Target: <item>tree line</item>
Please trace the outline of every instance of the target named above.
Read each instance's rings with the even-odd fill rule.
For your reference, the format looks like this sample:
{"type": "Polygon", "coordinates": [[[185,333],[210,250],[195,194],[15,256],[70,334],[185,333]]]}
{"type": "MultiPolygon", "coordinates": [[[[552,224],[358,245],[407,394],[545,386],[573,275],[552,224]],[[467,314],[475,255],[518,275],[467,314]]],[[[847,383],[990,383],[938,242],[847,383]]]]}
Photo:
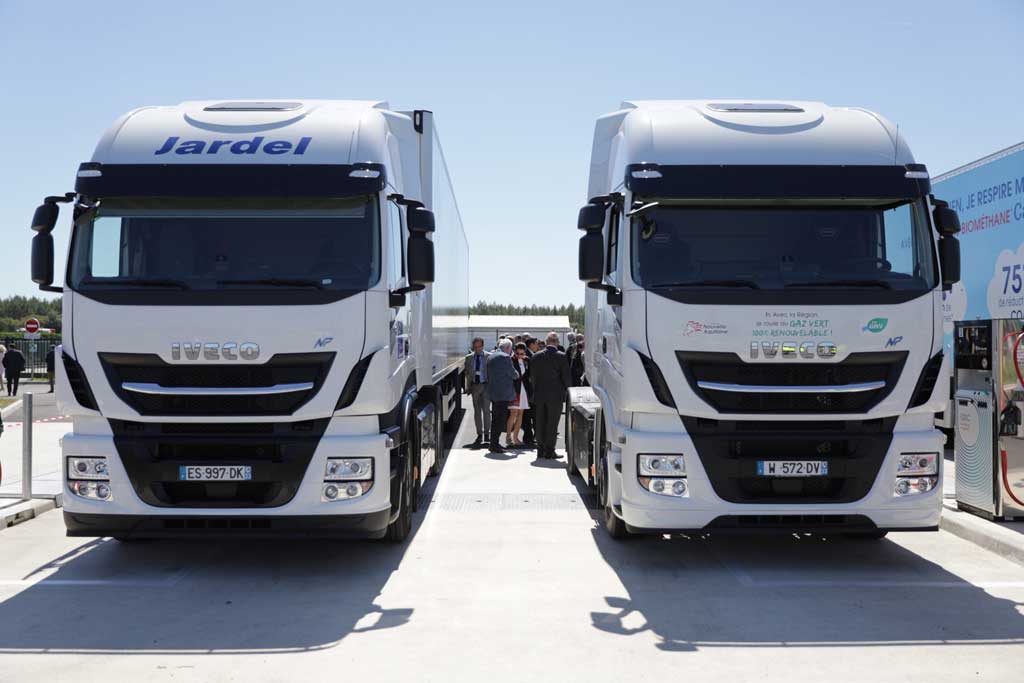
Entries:
{"type": "Polygon", "coordinates": [[[0,335],[14,335],[17,330],[24,327],[24,322],[30,318],[38,319],[42,327],[55,329],[59,334],[61,330],[61,298],[45,299],[37,297],[12,296],[0,299],[0,335]]]}
{"type": "Polygon", "coordinates": [[[574,328],[582,330],[584,326],[584,307],[573,304],[549,306],[504,304],[480,300],[470,308],[470,315],[563,315],[568,316],[570,324],[574,328]]]}

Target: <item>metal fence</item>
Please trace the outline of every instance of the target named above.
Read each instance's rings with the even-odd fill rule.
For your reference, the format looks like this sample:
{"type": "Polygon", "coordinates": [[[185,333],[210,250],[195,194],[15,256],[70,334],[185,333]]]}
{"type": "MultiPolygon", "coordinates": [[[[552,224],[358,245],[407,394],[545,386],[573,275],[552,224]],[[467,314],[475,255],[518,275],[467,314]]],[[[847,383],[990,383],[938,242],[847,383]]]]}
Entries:
{"type": "Polygon", "coordinates": [[[0,342],[7,348],[18,348],[24,356],[26,361],[26,367],[22,374],[22,379],[35,380],[43,380],[47,379],[46,356],[50,348],[61,344],[61,337],[54,335],[46,335],[37,340],[29,340],[21,338],[0,338],[0,342]]]}

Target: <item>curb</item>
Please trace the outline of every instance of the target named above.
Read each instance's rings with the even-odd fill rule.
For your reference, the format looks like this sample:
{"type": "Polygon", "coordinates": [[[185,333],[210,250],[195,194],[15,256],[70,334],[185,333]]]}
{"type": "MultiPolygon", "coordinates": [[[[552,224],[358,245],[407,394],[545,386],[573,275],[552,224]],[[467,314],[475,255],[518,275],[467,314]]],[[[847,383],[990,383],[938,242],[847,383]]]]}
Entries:
{"type": "Polygon", "coordinates": [[[20,399],[0,411],[0,419],[6,418],[8,415],[12,414],[21,408],[22,404],[22,400],[20,399]]]}
{"type": "Polygon", "coordinates": [[[58,507],[58,501],[51,499],[33,499],[28,501],[24,501],[4,508],[0,508],[0,531],[29,520],[58,507]]]}
{"type": "Polygon", "coordinates": [[[1020,565],[1024,565],[1024,534],[1003,527],[998,523],[989,521],[974,515],[944,506],[939,525],[941,529],[1020,565]]]}

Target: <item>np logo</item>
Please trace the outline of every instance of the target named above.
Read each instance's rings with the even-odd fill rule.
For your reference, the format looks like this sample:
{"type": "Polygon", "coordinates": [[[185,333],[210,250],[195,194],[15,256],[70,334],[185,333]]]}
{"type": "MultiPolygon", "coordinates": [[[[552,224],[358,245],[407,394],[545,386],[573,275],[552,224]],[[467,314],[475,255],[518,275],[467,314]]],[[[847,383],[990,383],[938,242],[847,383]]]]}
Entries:
{"type": "Polygon", "coordinates": [[[239,140],[214,140],[210,141],[192,140],[181,141],[177,135],[168,138],[159,149],[155,150],[154,155],[164,155],[173,152],[177,155],[218,155],[224,149],[231,155],[254,155],[259,151],[271,155],[303,155],[311,142],[312,137],[303,137],[296,143],[285,140],[275,140],[264,143],[265,138],[261,136],[239,140]]]}
{"type": "Polygon", "coordinates": [[[314,344],[314,348],[324,348],[330,344],[335,339],[329,336],[317,339],[314,344]]]}
{"type": "Polygon", "coordinates": [[[182,360],[184,354],[184,359],[194,361],[201,357],[205,360],[217,361],[222,359],[232,361],[239,360],[254,361],[259,357],[260,351],[259,345],[249,342],[239,344],[234,342],[227,342],[223,344],[211,343],[183,343],[171,343],[171,356],[173,360],[182,360]]]}
{"type": "Polygon", "coordinates": [[[700,333],[704,331],[704,327],[703,323],[698,321],[689,320],[686,325],[683,332],[684,336],[691,336],[696,333],[700,333]]]}
{"type": "Polygon", "coordinates": [[[865,332],[878,333],[882,331],[887,327],[888,319],[886,318],[873,318],[861,329],[865,332]]]}
{"type": "Polygon", "coordinates": [[[886,343],[886,348],[898,346],[903,340],[905,338],[902,336],[898,336],[894,337],[890,337],[886,343]]]}

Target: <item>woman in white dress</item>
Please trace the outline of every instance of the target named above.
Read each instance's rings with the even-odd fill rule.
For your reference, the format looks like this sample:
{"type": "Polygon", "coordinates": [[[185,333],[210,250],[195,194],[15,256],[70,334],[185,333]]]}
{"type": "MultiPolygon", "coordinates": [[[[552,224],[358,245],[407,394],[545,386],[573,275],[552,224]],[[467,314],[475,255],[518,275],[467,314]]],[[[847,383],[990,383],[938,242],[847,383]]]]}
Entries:
{"type": "Polygon", "coordinates": [[[509,404],[509,414],[506,431],[507,435],[506,446],[521,446],[522,442],[519,438],[519,432],[522,426],[524,411],[529,409],[528,393],[526,385],[529,377],[529,361],[526,355],[526,344],[521,342],[515,345],[512,356],[512,363],[517,375],[515,382],[516,398],[509,404]]]}

